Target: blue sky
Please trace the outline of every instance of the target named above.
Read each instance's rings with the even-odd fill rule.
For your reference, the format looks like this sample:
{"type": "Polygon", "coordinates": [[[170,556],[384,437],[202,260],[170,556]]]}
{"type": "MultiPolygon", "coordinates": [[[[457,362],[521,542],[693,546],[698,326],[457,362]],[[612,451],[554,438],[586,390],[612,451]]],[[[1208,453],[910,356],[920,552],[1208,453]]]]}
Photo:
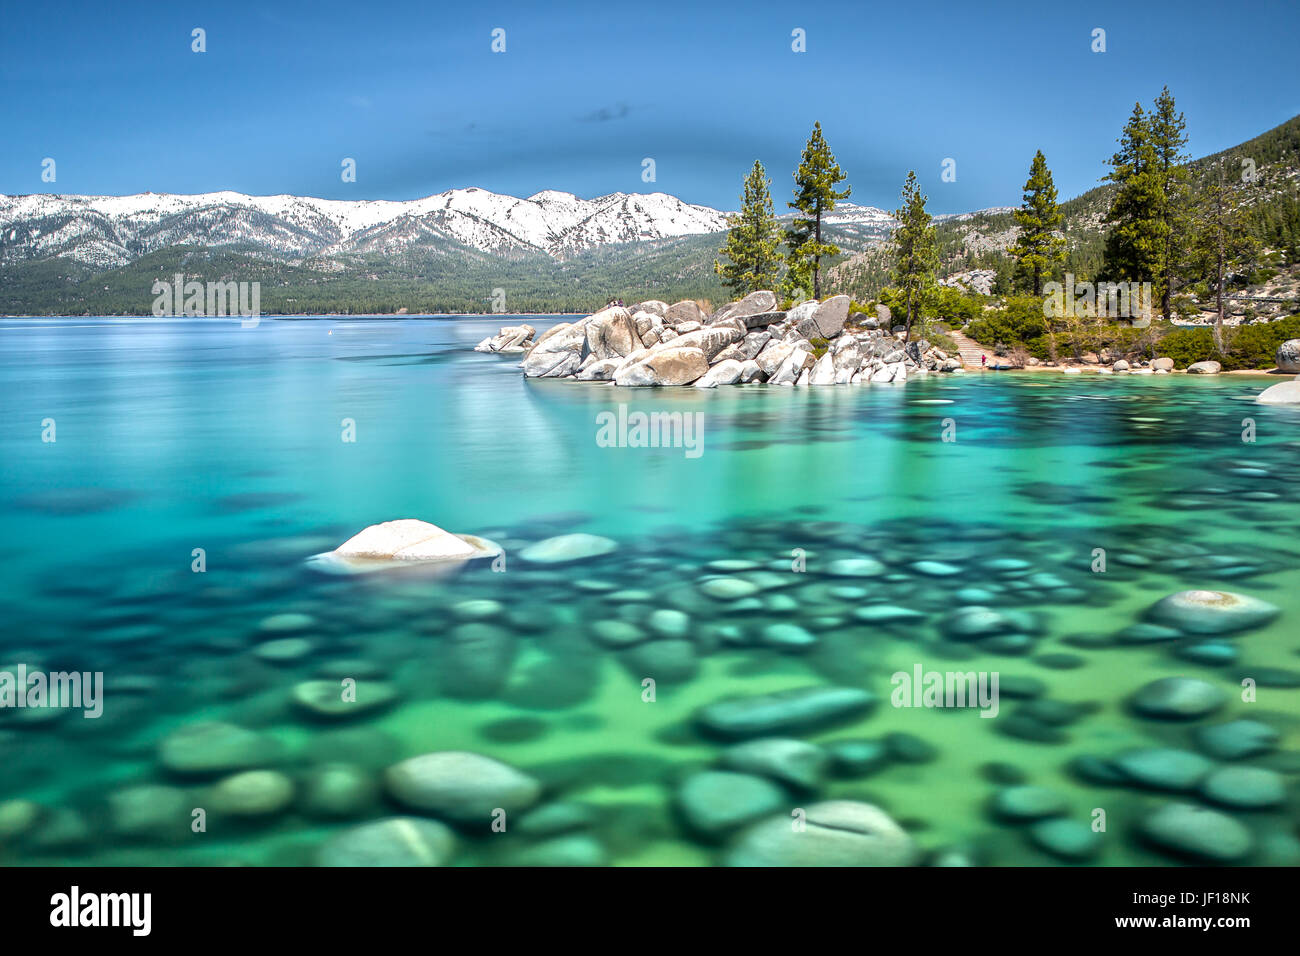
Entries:
{"type": "Polygon", "coordinates": [[[402,200],[471,184],[522,197],[550,187],[584,195],[658,190],[720,208],[735,208],[743,175],[756,157],[766,164],[779,205],[789,197],[792,171],[814,120],[819,120],[859,202],[893,209],[906,170],[915,167],[936,213],[1018,203],[1034,149],[1043,149],[1064,199],[1094,186],[1135,99],[1149,103],[1167,82],[1187,116],[1191,152],[1197,156],[1239,143],[1300,113],[1295,47],[1300,28],[1297,2],[1085,2],[736,3],[666,0],[647,3],[344,2],[172,3],[9,3],[0,22],[0,193],[104,193],[233,191],[402,200]],[[340,181],[342,158],[356,159],[356,183],[340,181]],[[207,53],[190,51],[194,27],[206,29],[207,53]],[[43,158],[57,160],[57,182],[41,182],[43,158]],[[506,30],[506,53],[491,52],[492,29],[506,30]],[[1091,52],[1092,30],[1106,29],[1106,53],[1091,52]],[[806,30],[807,53],[791,51],[793,29],[806,30]],[[956,182],[940,181],[943,159],[956,159],[956,182]],[[645,157],[655,159],[656,182],[641,181],[645,157]]]}

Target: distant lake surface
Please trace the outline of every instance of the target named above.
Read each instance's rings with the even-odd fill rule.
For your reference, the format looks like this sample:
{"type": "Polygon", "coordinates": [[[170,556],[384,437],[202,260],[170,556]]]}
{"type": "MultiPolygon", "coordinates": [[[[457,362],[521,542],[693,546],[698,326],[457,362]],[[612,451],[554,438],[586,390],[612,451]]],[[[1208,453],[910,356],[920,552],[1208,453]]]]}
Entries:
{"type": "Polygon", "coordinates": [[[1078,765],[1152,747],[1203,752],[1197,728],[1245,717],[1272,727],[1276,741],[1243,763],[1273,772],[1294,796],[1300,738],[1299,412],[1251,403],[1269,377],[1000,374],[933,375],[898,386],[633,390],[521,378],[517,357],[473,352],[473,345],[509,323],[546,328],[567,316],[268,319],[248,330],[235,321],[74,318],[0,319],[0,666],[104,672],[103,716],[0,708],[0,821],[19,819],[0,846],[5,864],[316,864],[340,833],[408,810],[384,792],[384,768],[427,751],[472,751],[507,763],[538,781],[541,795],[501,835],[458,821],[457,865],[539,862],[704,865],[727,862],[751,823],[829,798],[879,805],[910,834],[923,861],[948,852],[994,866],[1066,863],[1059,847],[989,810],[991,799],[1018,781],[1059,794],[1061,817],[1087,826],[1100,806],[1110,818],[1091,862],[1171,864],[1187,859],[1138,835],[1143,821],[1174,800],[1208,805],[1248,829],[1247,863],[1300,863],[1292,809],[1227,807],[1198,792],[1087,778],[1078,765]],[[815,742],[827,756],[808,785],[776,780],[777,800],[709,833],[681,809],[683,780],[733,758],[698,717],[725,698],[826,685],[868,690],[877,700],[867,711],[770,734],[815,742]],[[413,517],[504,545],[504,573],[476,565],[448,579],[324,576],[303,563],[370,524],[413,517]],[[1185,588],[1242,591],[1281,609],[1268,623],[1226,636],[1139,627],[1154,601],[1185,588]],[[998,714],[891,705],[891,675],[922,671],[999,672],[1004,690],[998,714]],[[700,413],[699,451],[598,444],[598,415],[634,411],[700,413]],[[1183,721],[1153,719],[1130,708],[1143,686],[1167,677],[1194,678],[1223,695],[1214,712],[1183,721]],[[383,688],[393,701],[334,719],[294,701],[296,686],[348,677],[383,688]],[[583,563],[544,566],[518,557],[532,543],[576,531],[611,538],[618,550],[583,563]],[[265,767],[289,782],[285,798],[241,814],[215,788],[235,772],[265,767]],[[242,754],[200,771],[179,769],[174,755],[196,724],[214,721],[226,736],[201,752],[242,754]],[[963,606],[1005,614],[993,640],[953,633],[963,606]],[[354,783],[334,812],[322,810],[323,773],[354,783]],[[555,804],[574,821],[555,832],[522,821],[555,804]],[[846,742],[874,741],[879,759],[853,765],[846,742]],[[699,586],[717,576],[745,581],[724,599],[699,586]],[[211,806],[206,833],[191,832],[191,808],[211,806]],[[1254,702],[1242,701],[1243,677],[1258,686],[1254,702]]]}

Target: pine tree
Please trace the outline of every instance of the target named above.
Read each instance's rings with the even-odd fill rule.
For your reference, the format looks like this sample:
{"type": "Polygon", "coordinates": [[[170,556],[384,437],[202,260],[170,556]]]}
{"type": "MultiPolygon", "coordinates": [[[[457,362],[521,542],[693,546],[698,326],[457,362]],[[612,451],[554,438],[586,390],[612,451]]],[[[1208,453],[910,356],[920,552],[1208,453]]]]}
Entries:
{"type": "Polygon", "coordinates": [[[780,237],[764,167],[757,159],[744,181],[740,212],[728,220],[730,228],[725,246],[717,251],[730,262],[715,261],[715,272],[722,277],[723,284],[738,298],[754,291],[775,288],[780,262],[780,237]]]}
{"type": "Polygon", "coordinates": [[[1179,247],[1186,242],[1189,223],[1186,206],[1188,199],[1188,171],[1185,165],[1189,157],[1181,151],[1187,142],[1184,114],[1175,111],[1174,97],[1165,85],[1155,102],[1155,107],[1149,117],[1150,131],[1162,193],[1161,220],[1164,226],[1163,247],[1161,251],[1161,270],[1156,278],[1155,284],[1161,303],[1161,312],[1167,322],[1171,316],[1171,296],[1176,264],[1180,258],[1179,247]]]}
{"type": "Polygon", "coordinates": [[[1168,227],[1164,220],[1165,205],[1157,154],[1153,141],[1150,123],[1139,102],[1135,107],[1119,141],[1119,149],[1108,162],[1112,171],[1104,178],[1117,186],[1105,220],[1112,226],[1106,240],[1103,271],[1111,281],[1155,282],[1163,272],[1168,227]]]}
{"type": "Polygon", "coordinates": [[[936,239],[931,217],[925,208],[927,197],[921,193],[914,171],[910,170],[901,194],[901,208],[893,213],[899,224],[891,234],[891,248],[895,264],[890,278],[907,304],[905,343],[909,341],[914,318],[921,315],[927,294],[934,286],[937,264],[936,239]]]}
{"type": "Polygon", "coordinates": [[[851,196],[851,186],[837,192],[834,186],[846,179],[825,141],[819,123],[816,123],[802,154],[802,161],[794,173],[796,199],[787,205],[800,213],[785,235],[788,252],[789,277],[788,286],[811,275],[814,298],[820,299],[821,258],[840,254],[839,247],[822,241],[821,224],[823,215],[834,209],[837,201],[851,196]]]}
{"type": "Polygon", "coordinates": [[[1052,274],[1054,264],[1065,261],[1065,238],[1056,234],[1065,219],[1057,204],[1057,191],[1041,150],[1038,150],[1032,162],[1030,176],[1024,187],[1022,206],[1013,213],[1019,229],[1017,237],[1009,252],[1016,258],[1019,272],[1029,278],[1034,296],[1041,296],[1043,278],[1052,274]]]}
{"type": "Polygon", "coordinates": [[[1216,297],[1217,312],[1213,335],[1216,347],[1222,355],[1224,351],[1225,288],[1229,275],[1251,265],[1260,247],[1251,234],[1237,196],[1229,186],[1225,166],[1227,159],[1222,155],[1206,180],[1192,218],[1193,237],[1187,261],[1194,274],[1205,276],[1216,297]]]}

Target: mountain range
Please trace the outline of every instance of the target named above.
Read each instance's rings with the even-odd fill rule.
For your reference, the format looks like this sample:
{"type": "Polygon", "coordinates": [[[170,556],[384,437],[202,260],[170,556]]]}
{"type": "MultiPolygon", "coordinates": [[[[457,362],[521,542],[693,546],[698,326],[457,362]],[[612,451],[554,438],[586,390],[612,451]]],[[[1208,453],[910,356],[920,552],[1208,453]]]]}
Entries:
{"type": "MultiPolygon", "coordinates": [[[[539,252],[560,260],[600,246],[714,233],[727,229],[727,212],[685,202],[665,193],[633,194],[617,193],[588,200],[552,189],[521,199],[470,187],[409,201],[331,200],[286,195],[259,197],[230,192],[184,195],[148,193],[121,197],[101,197],[37,194],[0,197],[0,260],[11,262],[61,258],[100,269],[118,268],[157,250],[179,245],[239,249],[279,260],[401,253],[424,244],[449,241],[485,253],[515,258],[539,252]]],[[[824,222],[863,241],[882,238],[894,224],[891,214],[877,208],[841,203],[824,222]]]]}
{"type": "MultiPolygon", "coordinates": [[[[504,296],[507,311],[585,311],[613,297],[720,300],[726,295],[713,269],[728,213],[663,194],[614,194],[588,199],[550,189],[522,199],[471,187],[407,201],[329,200],[285,195],[261,197],[229,192],[101,197],[41,194],[0,197],[0,314],[149,314],[154,281],[182,273],[192,280],[260,281],[263,312],[272,313],[482,312],[504,296]]],[[[843,201],[823,220],[823,235],[844,253],[828,272],[827,287],[866,299],[887,280],[888,264],[882,244],[896,222],[889,212],[843,201]]],[[[1190,164],[1201,172],[1220,156],[1254,159],[1266,188],[1255,202],[1276,231],[1294,235],[1300,167],[1300,116],[1246,143],[1190,164]]],[[[945,270],[998,267],[1015,232],[1010,206],[936,218],[945,270]]],[[[1103,212],[1111,189],[1103,185],[1063,204],[1074,272],[1089,274],[1099,261],[1103,212]]]]}

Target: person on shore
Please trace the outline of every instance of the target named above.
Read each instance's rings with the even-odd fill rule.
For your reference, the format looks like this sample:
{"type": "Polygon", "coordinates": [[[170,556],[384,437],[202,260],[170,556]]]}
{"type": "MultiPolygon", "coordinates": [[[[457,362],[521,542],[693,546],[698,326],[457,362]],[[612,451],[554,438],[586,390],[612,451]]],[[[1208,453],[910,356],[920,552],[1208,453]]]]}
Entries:
{"type": "Polygon", "coordinates": [[[987,366],[987,355],[982,353],[981,358],[981,366],[984,370],[987,366]]]}

